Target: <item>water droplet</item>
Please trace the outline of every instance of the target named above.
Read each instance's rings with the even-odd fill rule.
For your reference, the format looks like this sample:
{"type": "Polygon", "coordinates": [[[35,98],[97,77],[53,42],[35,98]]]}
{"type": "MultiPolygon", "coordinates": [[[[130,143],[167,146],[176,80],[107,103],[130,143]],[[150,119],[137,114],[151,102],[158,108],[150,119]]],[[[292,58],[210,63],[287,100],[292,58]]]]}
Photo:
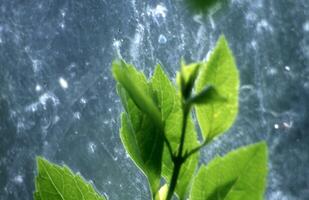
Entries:
{"type": "Polygon", "coordinates": [[[285,66],[285,70],[288,71],[290,71],[290,67],[289,66],[285,66]]]}
{"type": "Polygon", "coordinates": [[[35,90],[38,92],[42,90],[42,87],[40,85],[36,85],[35,90]]]}
{"type": "Polygon", "coordinates": [[[279,125],[278,124],[274,124],[274,128],[277,129],[279,129],[279,125]]]}
{"type": "Polygon", "coordinates": [[[158,40],[159,43],[161,44],[165,44],[167,41],[166,37],[164,35],[160,34],[158,40]]]}
{"type": "Polygon", "coordinates": [[[67,89],[68,87],[68,82],[62,77],[59,78],[59,82],[60,86],[64,89],[67,89]]]}

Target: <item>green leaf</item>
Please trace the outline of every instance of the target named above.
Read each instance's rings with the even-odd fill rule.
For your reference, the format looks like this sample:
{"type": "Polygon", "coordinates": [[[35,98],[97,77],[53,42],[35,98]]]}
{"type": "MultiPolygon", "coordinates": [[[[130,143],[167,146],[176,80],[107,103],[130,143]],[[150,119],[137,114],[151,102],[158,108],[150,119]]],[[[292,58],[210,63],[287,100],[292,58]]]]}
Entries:
{"type": "Polygon", "coordinates": [[[201,167],[194,181],[190,197],[190,200],[247,200],[247,199],[254,200],[261,200],[263,199],[266,182],[267,172],[267,146],[265,142],[262,142],[240,148],[229,153],[223,157],[218,157],[213,160],[206,166],[201,167]]]}
{"type": "Polygon", "coordinates": [[[215,87],[218,94],[226,99],[226,101],[218,101],[210,102],[206,104],[198,105],[196,107],[197,118],[201,129],[204,140],[210,141],[210,140],[228,130],[233,123],[237,115],[238,109],[239,76],[232,52],[229,48],[226,40],[224,36],[221,36],[218,41],[216,46],[210,57],[209,61],[201,66],[200,72],[198,77],[196,81],[196,86],[195,88],[197,93],[201,92],[207,85],[211,85],[215,87]]]}
{"type": "Polygon", "coordinates": [[[147,95],[148,91],[144,91],[145,86],[147,90],[147,82],[143,74],[142,73],[138,74],[136,72],[134,66],[129,65],[127,64],[122,60],[117,60],[113,62],[112,66],[112,70],[114,77],[118,82],[126,91],[139,109],[150,116],[158,126],[162,126],[162,123],[160,119],[160,113],[158,109],[152,99],[147,95]]]}
{"type": "MultiPolygon", "coordinates": [[[[173,85],[165,74],[159,64],[155,70],[154,74],[151,80],[151,84],[157,98],[158,106],[160,108],[162,120],[165,124],[164,128],[164,132],[166,137],[170,143],[172,148],[172,152],[176,152],[179,146],[180,139],[183,114],[182,113],[179,95],[173,85]]],[[[199,157],[199,153],[196,153],[187,160],[183,165],[181,169],[176,187],[176,192],[180,199],[185,199],[187,193],[189,189],[192,178],[197,166],[199,157]]],[[[191,150],[199,144],[197,139],[197,135],[195,131],[194,125],[191,117],[189,117],[188,122],[185,141],[184,148],[185,151],[191,150]]],[[[171,179],[173,167],[173,163],[171,159],[170,153],[165,145],[163,157],[163,169],[162,173],[168,183],[171,179]]]]}
{"type": "MultiPolygon", "coordinates": [[[[133,84],[135,88],[138,88],[138,93],[129,91],[125,81],[123,84],[118,84],[117,90],[126,111],[122,114],[121,121],[120,137],[123,144],[128,153],[137,166],[142,170],[148,179],[153,197],[160,188],[161,170],[161,166],[163,150],[163,129],[161,126],[154,122],[153,115],[149,115],[153,111],[144,111],[149,108],[142,108],[138,104],[143,104],[143,102],[137,102],[137,101],[134,95],[138,95],[145,100],[149,102],[153,102],[152,97],[152,90],[147,81],[143,73],[139,72],[132,66],[127,65],[125,71],[127,78],[130,78],[131,86],[133,84]]],[[[157,121],[161,121],[161,115],[158,110],[159,113],[157,121]]],[[[156,108],[156,105],[152,105],[156,108]]]]}
{"type": "Polygon", "coordinates": [[[78,200],[76,199],[84,200],[105,200],[105,198],[97,193],[92,185],[88,183],[79,175],[73,174],[69,168],[65,166],[62,167],[51,163],[43,158],[39,157],[37,159],[38,170],[38,174],[36,177],[35,184],[36,190],[34,194],[34,200],[78,200]]]}

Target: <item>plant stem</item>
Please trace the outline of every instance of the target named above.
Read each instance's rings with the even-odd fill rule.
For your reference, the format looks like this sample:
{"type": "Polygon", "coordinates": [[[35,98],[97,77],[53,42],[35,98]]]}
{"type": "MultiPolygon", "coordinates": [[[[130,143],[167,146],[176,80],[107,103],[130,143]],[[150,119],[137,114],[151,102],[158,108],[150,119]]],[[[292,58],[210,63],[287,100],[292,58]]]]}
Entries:
{"type": "Polygon", "coordinates": [[[173,172],[166,200],[170,200],[172,197],[174,193],[177,183],[178,176],[180,171],[181,167],[185,160],[182,154],[183,149],[185,140],[185,135],[187,123],[187,120],[190,110],[191,105],[185,102],[184,102],[182,108],[183,106],[183,111],[182,128],[180,141],[180,145],[178,150],[178,154],[176,156],[172,156],[172,160],[174,164],[173,172]]]}

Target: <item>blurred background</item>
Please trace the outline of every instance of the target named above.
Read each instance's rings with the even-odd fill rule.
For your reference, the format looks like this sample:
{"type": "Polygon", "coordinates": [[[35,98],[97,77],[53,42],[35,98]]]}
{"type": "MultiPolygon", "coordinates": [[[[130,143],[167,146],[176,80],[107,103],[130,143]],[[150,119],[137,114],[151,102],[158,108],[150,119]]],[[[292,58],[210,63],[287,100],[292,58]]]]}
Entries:
{"type": "Polygon", "coordinates": [[[114,58],[121,57],[134,64],[148,75],[152,74],[155,64],[160,62],[170,77],[174,78],[181,57],[185,58],[187,62],[203,60],[214,46],[220,34],[225,34],[235,55],[241,78],[239,115],[236,122],[230,131],[203,150],[201,163],[206,163],[216,155],[223,155],[231,149],[261,140],[267,140],[270,155],[268,183],[265,200],[306,200],[309,196],[309,55],[309,0],[253,0],[233,0],[218,3],[208,10],[192,10],[183,0],[154,0],[150,1],[134,0],[26,0],[0,0],[0,200],[31,200],[34,189],[34,177],[36,173],[35,156],[41,155],[58,164],[66,164],[76,172],[80,172],[86,179],[92,181],[98,190],[110,199],[124,199],[145,200],[150,198],[145,178],[126,154],[118,136],[119,118],[122,108],[115,90],[115,83],[111,75],[111,62],[114,58]]]}

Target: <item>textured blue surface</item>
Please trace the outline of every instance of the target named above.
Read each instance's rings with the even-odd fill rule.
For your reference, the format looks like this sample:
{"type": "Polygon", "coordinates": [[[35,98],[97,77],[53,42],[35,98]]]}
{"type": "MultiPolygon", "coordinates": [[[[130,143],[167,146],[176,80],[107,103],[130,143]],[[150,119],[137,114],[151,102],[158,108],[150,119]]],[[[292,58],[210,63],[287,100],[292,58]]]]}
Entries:
{"type": "Polygon", "coordinates": [[[216,154],[223,154],[233,148],[263,139],[267,140],[270,150],[270,170],[266,200],[306,200],[309,195],[309,111],[309,1],[305,0],[292,1],[258,0],[252,1],[231,0],[229,4],[222,4],[207,14],[199,15],[188,12],[182,1],[172,0],[153,1],[121,0],[54,1],[50,0],[36,1],[0,0],[0,200],[30,200],[34,189],[35,155],[42,155],[53,161],[66,164],[83,175],[87,180],[92,180],[100,192],[105,194],[111,199],[149,199],[146,180],[130,160],[123,149],[118,135],[119,123],[119,115],[122,109],[114,88],[114,83],[110,71],[110,64],[113,58],[121,57],[143,69],[146,74],[151,74],[155,64],[160,62],[170,76],[174,77],[181,56],[190,61],[205,59],[220,34],[225,34],[235,55],[241,75],[240,111],[237,122],[229,132],[203,151],[203,162],[207,162],[216,154]]]}

